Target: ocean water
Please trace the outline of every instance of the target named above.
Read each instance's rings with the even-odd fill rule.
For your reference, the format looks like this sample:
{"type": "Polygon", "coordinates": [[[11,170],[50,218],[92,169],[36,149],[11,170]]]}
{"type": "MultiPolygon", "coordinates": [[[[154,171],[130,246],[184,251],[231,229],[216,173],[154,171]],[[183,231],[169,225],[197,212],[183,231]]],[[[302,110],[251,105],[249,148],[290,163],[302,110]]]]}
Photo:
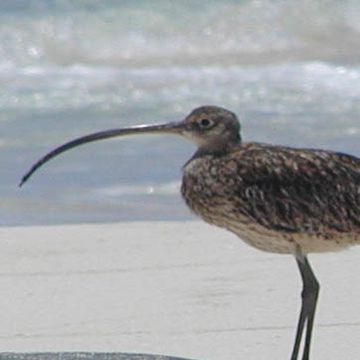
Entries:
{"type": "Polygon", "coordinates": [[[222,105],[237,113],[241,121],[243,137],[246,141],[262,141],[295,146],[319,147],[347,152],[360,156],[360,4],[359,0],[247,1],[153,1],[39,0],[1,0],[0,5],[0,226],[17,225],[171,219],[188,219],[192,217],[180,198],[179,191],[181,167],[196,149],[183,139],[166,136],[139,136],[90,144],[67,153],[45,166],[20,190],[17,186],[22,175],[42,155],[56,146],[75,137],[99,130],[130,125],[183,119],[194,107],[205,104],[222,105]]]}

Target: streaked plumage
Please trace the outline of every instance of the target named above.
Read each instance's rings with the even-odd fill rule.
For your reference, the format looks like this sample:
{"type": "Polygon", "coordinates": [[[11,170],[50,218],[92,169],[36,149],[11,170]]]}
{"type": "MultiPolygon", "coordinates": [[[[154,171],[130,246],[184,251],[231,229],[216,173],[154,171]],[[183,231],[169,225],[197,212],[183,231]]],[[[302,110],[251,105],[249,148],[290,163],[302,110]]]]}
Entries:
{"type": "Polygon", "coordinates": [[[226,153],[215,156],[210,154],[196,155],[186,165],[183,170],[182,194],[189,207],[198,215],[208,222],[232,231],[248,243],[262,250],[280,253],[295,253],[295,247],[299,246],[304,253],[336,250],[360,242],[360,160],[352,156],[321,150],[298,149],[254,143],[235,144],[226,153]]]}

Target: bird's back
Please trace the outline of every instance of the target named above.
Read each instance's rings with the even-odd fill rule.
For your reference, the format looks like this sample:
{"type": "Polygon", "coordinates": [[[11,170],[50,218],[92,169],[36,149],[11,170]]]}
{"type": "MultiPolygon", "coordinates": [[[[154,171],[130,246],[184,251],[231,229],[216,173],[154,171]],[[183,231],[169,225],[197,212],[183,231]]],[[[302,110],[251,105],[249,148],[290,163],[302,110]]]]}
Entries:
{"type": "Polygon", "coordinates": [[[349,155],[322,150],[300,149],[254,143],[249,143],[235,146],[223,154],[200,153],[194,156],[184,167],[182,194],[189,207],[207,222],[226,228],[235,233],[248,243],[262,250],[283,253],[294,252],[294,245],[298,245],[306,252],[318,252],[339,249],[355,243],[360,243],[360,159],[349,155]]]}

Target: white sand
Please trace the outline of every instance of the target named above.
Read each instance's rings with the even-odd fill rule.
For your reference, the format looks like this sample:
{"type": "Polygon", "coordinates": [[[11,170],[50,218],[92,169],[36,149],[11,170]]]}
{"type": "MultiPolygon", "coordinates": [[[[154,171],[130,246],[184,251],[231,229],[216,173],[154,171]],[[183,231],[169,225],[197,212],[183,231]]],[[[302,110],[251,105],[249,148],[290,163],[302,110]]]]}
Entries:
{"type": "MultiPolygon", "coordinates": [[[[288,359],[291,348],[300,302],[300,280],[294,260],[290,256],[266,254],[251,248],[229,233],[199,222],[184,222],[152,223],[137,222],[108,225],[94,225],[6,228],[0,228],[0,347],[2,351],[112,351],[167,354],[195,359],[233,360],[238,359],[255,360],[288,359]]],[[[359,310],[360,288],[360,247],[346,252],[311,256],[310,260],[322,286],[313,344],[313,358],[318,360],[341,359],[356,359],[360,350],[360,315],[359,310]]]]}

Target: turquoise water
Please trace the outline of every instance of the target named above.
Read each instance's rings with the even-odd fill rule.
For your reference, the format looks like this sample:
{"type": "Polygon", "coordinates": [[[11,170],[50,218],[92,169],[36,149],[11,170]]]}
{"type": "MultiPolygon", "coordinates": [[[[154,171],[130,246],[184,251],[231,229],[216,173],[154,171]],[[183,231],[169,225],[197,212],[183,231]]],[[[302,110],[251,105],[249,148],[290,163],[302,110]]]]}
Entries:
{"type": "Polygon", "coordinates": [[[238,114],[242,123],[244,139],[298,146],[322,147],[360,155],[360,5],[358,1],[160,1],[132,1],[8,0],[0,3],[0,164],[2,171],[0,181],[0,225],[123,221],[128,220],[184,219],[192,216],[181,201],[178,191],[182,165],[194,151],[193,145],[181,139],[163,136],[135,137],[89,145],[70,152],[48,164],[20,190],[16,187],[22,175],[36,159],[54,147],[74,137],[98,130],[129,125],[182,119],[193,108],[203,104],[213,104],[227,107],[238,114]]]}

